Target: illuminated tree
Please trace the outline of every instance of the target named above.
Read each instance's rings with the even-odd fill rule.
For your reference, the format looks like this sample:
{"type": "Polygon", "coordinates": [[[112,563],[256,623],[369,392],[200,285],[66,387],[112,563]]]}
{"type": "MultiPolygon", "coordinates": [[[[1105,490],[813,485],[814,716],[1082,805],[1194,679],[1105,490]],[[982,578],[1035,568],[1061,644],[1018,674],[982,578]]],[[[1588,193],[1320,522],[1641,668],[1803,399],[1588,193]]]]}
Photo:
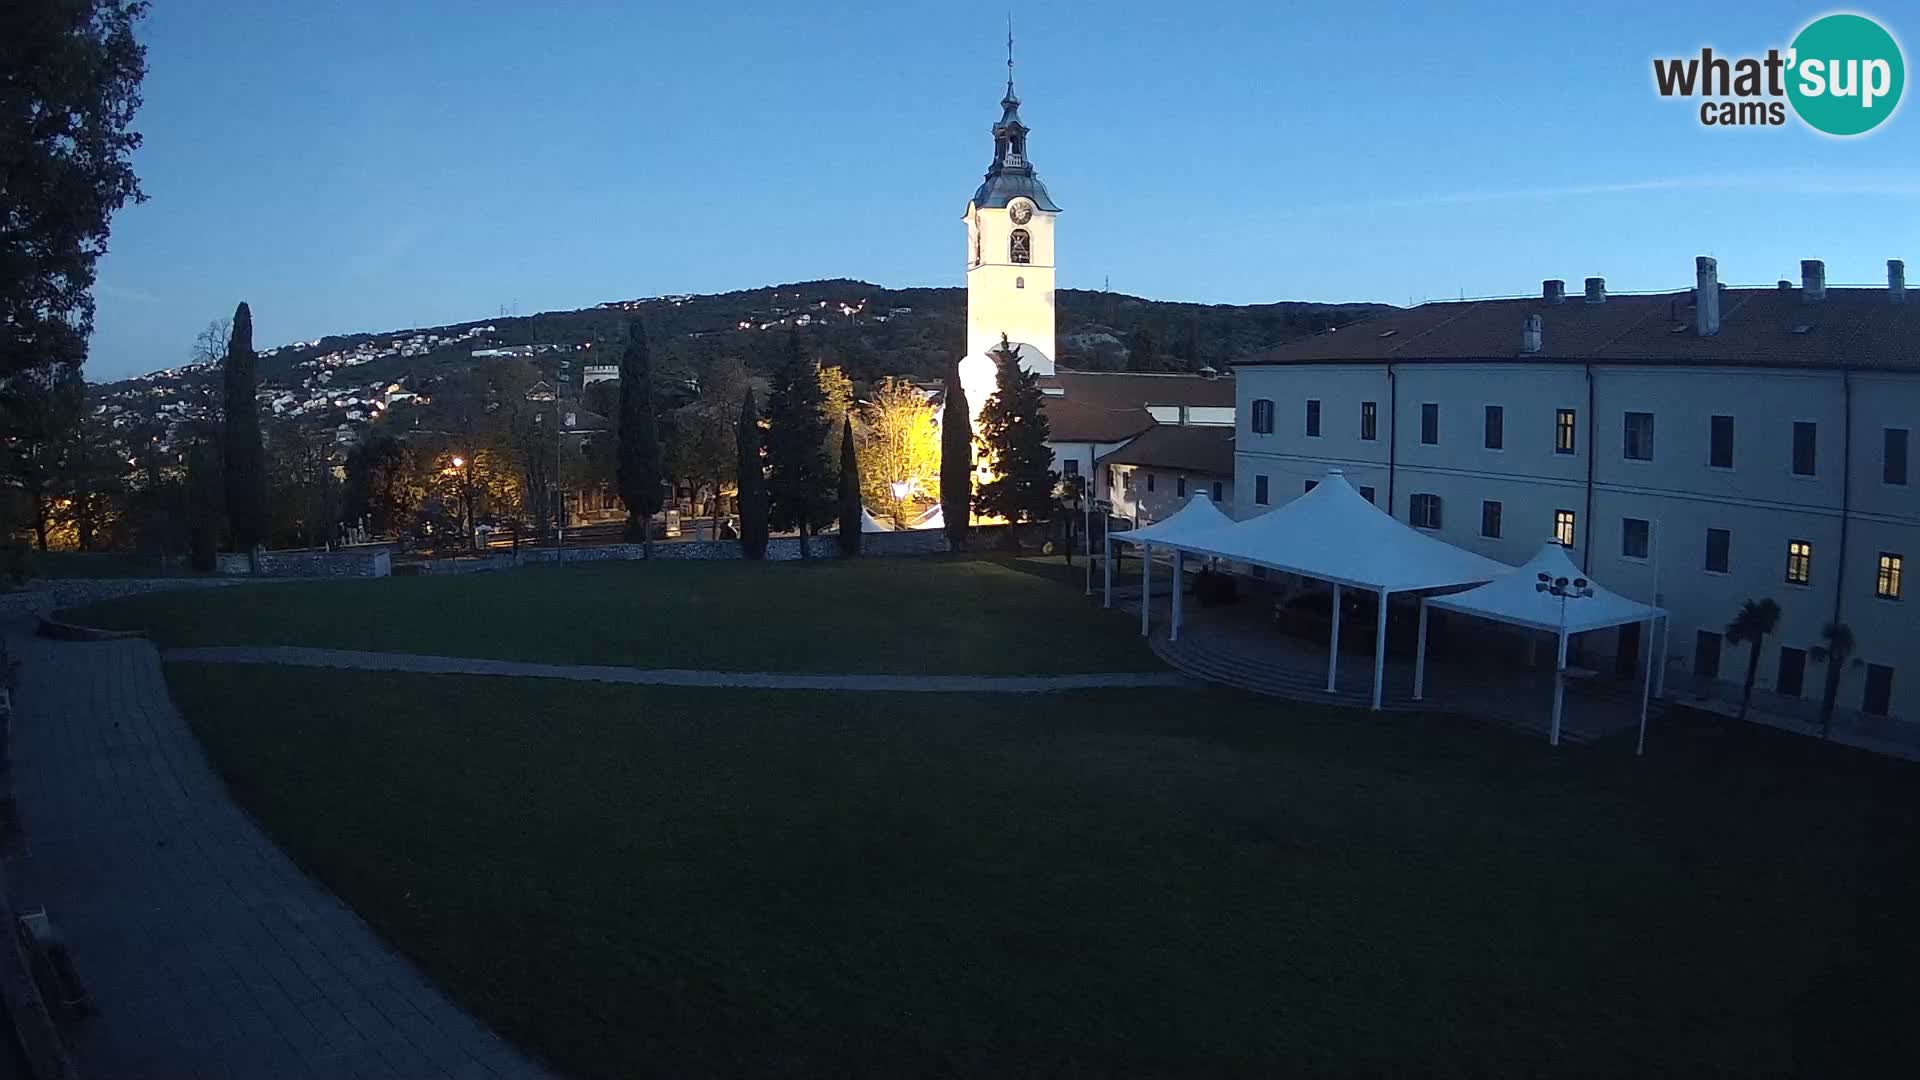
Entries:
{"type": "Polygon", "coordinates": [[[937,493],[940,456],[939,423],[924,393],[904,380],[883,379],[859,409],[860,426],[855,430],[860,452],[862,492],[867,505],[883,507],[895,528],[906,528],[911,500],[928,498],[937,493]]]}

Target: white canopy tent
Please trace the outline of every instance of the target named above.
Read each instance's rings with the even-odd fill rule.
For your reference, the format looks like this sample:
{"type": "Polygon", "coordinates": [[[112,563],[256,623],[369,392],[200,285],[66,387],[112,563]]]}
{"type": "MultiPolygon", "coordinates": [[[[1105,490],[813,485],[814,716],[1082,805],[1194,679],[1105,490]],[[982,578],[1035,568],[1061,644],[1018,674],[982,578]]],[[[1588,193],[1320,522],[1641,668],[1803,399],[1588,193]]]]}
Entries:
{"type": "MultiPolygon", "coordinates": [[[[1322,580],[1334,585],[1327,690],[1336,690],[1341,588],[1354,587],[1378,594],[1372,707],[1377,710],[1381,705],[1388,597],[1393,592],[1419,591],[1480,584],[1513,572],[1513,567],[1434,539],[1393,518],[1355,490],[1335,467],[1312,490],[1278,509],[1245,521],[1149,539],[1149,543],[1322,580]]],[[[1177,637],[1179,612],[1176,606],[1171,634],[1177,637]]],[[[1147,620],[1147,598],[1143,595],[1143,627],[1147,620]]]]}
{"type": "Polygon", "coordinates": [[[866,533],[880,533],[894,531],[893,526],[889,523],[876,518],[864,505],[861,512],[861,532],[866,533]]]}
{"type": "Polygon", "coordinates": [[[936,503],[906,527],[910,530],[939,530],[945,528],[943,505],[936,503]]]}
{"type": "Polygon", "coordinates": [[[1105,534],[1103,568],[1105,592],[1104,606],[1111,607],[1113,545],[1116,540],[1139,547],[1142,561],[1142,636],[1149,632],[1149,606],[1147,597],[1150,587],[1151,549],[1156,543],[1173,549],[1173,599],[1174,619],[1170,627],[1171,637],[1177,641],[1184,569],[1182,550],[1172,541],[1234,524],[1233,520],[1217,508],[1205,492],[1196,491],[1183,507],[1165,519],[1139,529],[1105,534]]]}
{"type": "Polygon", "coordinates": [[[1637,602],[1592,583],[1572,562],[1558,540],[1547,542],[1531,560],[1510,574],[1468,591],[1424,599],[1421,604],[1414,695],[1418,699],[1423,692],[1428,610],[1430,606],[1556,634],[1557,641],[1555,681],[1550,744],[1559,745],[1569,637],[1573,634],[1634,623],[1646,624],[1644,636],[1649,651],[1640,710],[1639,754],[1644,748],[1646,718],[1656,654],[1653,622],[1668,617],[1663,609],[1637,602]]]}

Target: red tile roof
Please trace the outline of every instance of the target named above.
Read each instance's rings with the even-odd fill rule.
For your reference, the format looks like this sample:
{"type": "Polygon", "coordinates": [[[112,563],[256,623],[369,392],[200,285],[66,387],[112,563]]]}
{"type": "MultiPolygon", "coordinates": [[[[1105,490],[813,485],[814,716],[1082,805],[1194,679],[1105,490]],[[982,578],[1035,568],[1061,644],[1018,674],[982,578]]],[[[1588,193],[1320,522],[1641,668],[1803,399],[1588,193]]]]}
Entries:
{"type": "Polygon", "coordinates": [[[1177,374],[1086,372],[1059,368],[1054,376],[1040,378],[1040,386],[1050,391],[1043,401],[1053,442],[1120,442],[1156,425],[1147,406],[1233,407],[1236,402],[1233,379],[1177,374]]]}
{"type": "Polygon", "coordinates": [[[1538,298],[1431,303],[1396,311],[1243,358],[1235,366],[1303,363],[1457,361],[1583,362],[1857,368],[1920,371],[1920,293],[1897,305],[1884,288],[1829,288],[1824,300],[1804,302],[1800,288],[1722,289],[1720,332],[1704,338],[1696,333],[1693,291],[1643,295],[1611,295],[1602,303],[1588,304],[1576,293],[1557,304],[1538,298]],[[1543,317],[1543,343],[1537,353],[1522,352],[1522,327],[1529,314],[1543,317]]]}

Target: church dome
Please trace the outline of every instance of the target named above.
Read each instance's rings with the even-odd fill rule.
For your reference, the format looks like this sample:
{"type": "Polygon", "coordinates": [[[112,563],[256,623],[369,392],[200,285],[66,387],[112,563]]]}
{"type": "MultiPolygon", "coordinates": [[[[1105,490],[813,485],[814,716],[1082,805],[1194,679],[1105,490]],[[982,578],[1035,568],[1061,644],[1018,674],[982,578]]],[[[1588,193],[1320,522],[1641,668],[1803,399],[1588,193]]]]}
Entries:
{"type": "Polygon", "coordinates": [[[976,191],[971,202],[980,208],[1004,208],[1016,197],[1025,197],[1032,201],[1037,209],[1049,212],[1059,212],[1060,208],[1053,203],[1043,183],[1031,172],[991,171],[976,191]]]}

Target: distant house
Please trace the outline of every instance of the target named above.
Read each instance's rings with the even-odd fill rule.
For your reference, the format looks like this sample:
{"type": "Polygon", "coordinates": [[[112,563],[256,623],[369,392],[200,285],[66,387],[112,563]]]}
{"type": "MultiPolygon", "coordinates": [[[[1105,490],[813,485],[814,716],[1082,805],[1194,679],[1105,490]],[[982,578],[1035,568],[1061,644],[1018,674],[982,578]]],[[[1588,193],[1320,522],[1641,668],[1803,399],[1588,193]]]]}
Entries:
{"type": "Polygon", "coordinates": [[[1233,426],[1156,424],[1123,446],[1099,458],[1103,490],[1109,491],[1114,514],[1145,524],[1167,518],[1196,493],[1205,493],[1225,512],[1232,513],[1235,435],[1233,426]]]}

